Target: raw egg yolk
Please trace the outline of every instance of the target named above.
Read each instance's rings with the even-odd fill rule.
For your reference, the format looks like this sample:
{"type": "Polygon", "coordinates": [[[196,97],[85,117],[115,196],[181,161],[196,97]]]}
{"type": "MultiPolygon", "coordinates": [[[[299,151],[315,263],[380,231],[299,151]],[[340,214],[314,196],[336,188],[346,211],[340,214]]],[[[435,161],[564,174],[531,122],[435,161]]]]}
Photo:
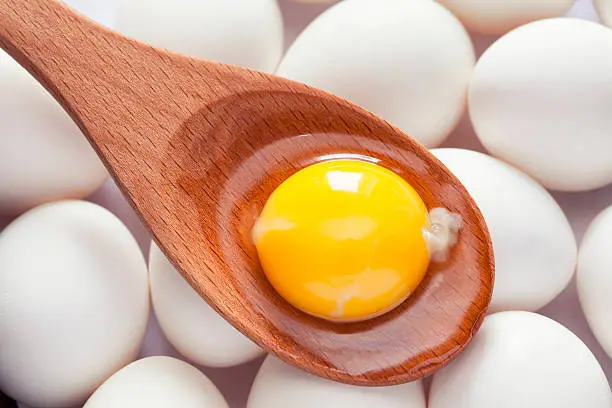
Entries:
{"type": "Polygon", "coordinates": [[[252,235],[264,273],[272,285],[285,300],[306,313],[332,321],[359,321],[378,316],[396,307],[415,290],[425,275],[430,259],[423,231],[430,226],[427,209],[418,193],[402,178],[390,170],[369,162],[358,160],[336,160],[318,163],[305,168],[285,180],[270,196],[252,231],[252,235]]]}

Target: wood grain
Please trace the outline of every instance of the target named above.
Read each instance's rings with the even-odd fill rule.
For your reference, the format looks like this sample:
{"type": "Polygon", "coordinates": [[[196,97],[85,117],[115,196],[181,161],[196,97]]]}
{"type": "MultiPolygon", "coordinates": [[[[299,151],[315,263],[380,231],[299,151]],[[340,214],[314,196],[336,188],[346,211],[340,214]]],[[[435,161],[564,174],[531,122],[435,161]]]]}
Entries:
{"type": "Polygon", "coordinates": [[[304,85],[249,70],[189,58],[144,45],[107,30],[52,0],[0,0],[0,44],[51,92],[83,130],[123,192],[152,233],[159,246],[198,293],[239,330],[281,359],[319,376],[346,383],[374,386],[395,384],[419,379],[442,367],[464,349],[479,328],[491,297],[494,272],[492,249],[486,225],[476,205],[459,181],[421,145],[374,115],[339,98],[304,85]],[[350,154],[373,157],[414,185],[429,207],[442,206],[463,215],[465,224],[449,262],[432,265],[420,289],[398,308],[378,318],[361,323],[334,324],[301,313],[279,297],[263,276],[249,232],[267,197],[281,181],[304,166],[333,156],[350,154]]]}

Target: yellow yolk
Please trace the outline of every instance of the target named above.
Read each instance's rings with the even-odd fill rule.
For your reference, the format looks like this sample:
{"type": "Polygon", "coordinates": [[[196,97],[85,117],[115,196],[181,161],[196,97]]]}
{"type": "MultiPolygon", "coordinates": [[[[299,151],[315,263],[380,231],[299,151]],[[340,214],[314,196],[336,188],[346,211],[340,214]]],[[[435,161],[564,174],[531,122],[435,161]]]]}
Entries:
{"type": "Polygon", "coordinates": [[[303,169],[285,180],[270,196],[253,229],[253,239],[265,274],[275,289],[291,304],[307,313],[332,321],[356,321],[378,316],[396,307],[414,291],[424,277],[429,264],[429,256],[423,231],[429,224],[427,208],[418,194],[406,181],[388,169],[368,162],[356,160],[337,160],[319,163],[303,169]]]}

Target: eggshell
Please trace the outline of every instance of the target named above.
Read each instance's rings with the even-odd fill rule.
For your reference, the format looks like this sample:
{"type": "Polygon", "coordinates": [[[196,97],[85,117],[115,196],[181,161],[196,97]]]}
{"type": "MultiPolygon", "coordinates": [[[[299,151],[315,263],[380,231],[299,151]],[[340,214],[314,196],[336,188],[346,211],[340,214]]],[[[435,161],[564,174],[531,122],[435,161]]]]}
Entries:
{"type": "Polygon", "coordinates": [[[31,75],[9,56],[0,49],[0,214],[17,214],[44,202],[65,198],[82,198],[96,190],[108,177],[106,170],[85,137],[69,116],[45,89],[35,81],[31,75]]]}
{"type": "Polygon", "coordinates": [[[573,5],[574,0],[475,0],[437,0],[452,11],[470,31],[486,34],[502,34],[527,23],[537,20],[554,17],[560,17],[567,13],[573,5]]]}
{"type": "Polygon", "coordinates": [[[426,403],[423,387],[420,381],[389,387],[360,387],[342,384],[322,379],[292,367],[271,356],[268,356],[259,371],[250,392],[247,408],[283,408],[287,407],[296,408],[336,408],[340,407],[361,408],[426,408],[426,403]]]}
{"type": "Polygon", "coordinates": [[[596,23],[574,19],[559,18],[540,21],[518,28],[497,41],[483,54],[476,67],[469,91],[469,110],[475,130],[484,146],[494,155],[517,166],[533,176],[551,190],[580,191],[601,187],[612,182],[612,161],[609,156],[612,149],[612,36],[612,30],[596,23]]]}
{"type": "Polygon", "coordinates": [[[465,108],[465,95],[474,64],[474,50],[469,36],[458,20],[447,9],[432,1],[387,0],[383,1],[361,0],[344,0],[330,8],[313,21],[301,34],[287,52],[277,71],[278,75],[326,90],[358,104],[389,121],[428,147],[441,143],[455,127],[465,108]]]}
{"type": "Polygon", "coordinates": [[[113,27],[119,5],[124,0],[106,0],[102,1],[98,0],[61,0],[66,4],[99,23],[111,28],[113,27]]]}
{"type": "Polygon", "coordinates": [[[154,5],[148,0],[124,0],[119,10],[115,25],[116,29],[126,35],[147,43],[187,55],[241,66],[271,73],[276,67],[282,55],[283,47],[283,23],[281,13],[276,0],[208,0],[204,1],[184,0],[155,0],[154,5]]]}
{"type": "Polygon", "coordinates": [[[16,400],[38,408],[74,406],[81,403],[109,376],[136,357],[145,332],[149,313],[149,297],[146,265],[137,243],[122,222],[102,207],[84,201],[60,201],[36,207],[15,220],[0,235],[0,389],[16,400]]]}
{"type": "Polygon", "coordinates": [[[574,273],[577,255],[577,247],[574,234],[568,221],[560,207],[548,192],[530,177],[513,167],[485,154],[461,149],[435,149],[431,152],[456,175],[474,199],[482,212],[490,232],[495,256],[495,282],[490,312],[513,309],[534,311],[544,306],[559,294],[568,284],[574,273]]]}
{"type": "Polygon", "coordinates": [[[336,2],[340,0],[293,0],[294,2],[306,4],[331,4],[336,2]]]}
{"type": "Polygon", "coordinates": [[[499,408],[538,407],[571,408],[583,407],[594,408],[609,408],[612,404],[612,394],[604,372],[591,352],[581,340],[563,326],[547,317],[527,312],[512,311],[495,314],[486,318],[482,327],[470,346],[448,367],[434,376],[429,399],[429,408],[499,408]]]}
{"type": "Polygon", "coordinates": [[[610,322],[610,314],[612,308],[612,208],[611,206],[599,215],[592,222],[584,236],[580,246],[577,277],[577,286],[581,305],[591,328],[599,342],[607,353],[612,357],[612,326],[610,322]]]}
{"type": "Polygon", "coordinates": [[[239,332],[212,309],[183,278],[176,270],[154,242],[151,246],[149,262],[152,303],[160,326],[171,344],[184,356],[195,363],[208,366],[223,367],[237,365],[258,357],[264,352],[246,337],[239,332]]]}
{"type": "Polygon", "coordinates": [[[600,18],[606,26],[612,27],[612,0],[594,0],[594,4],[600,18]]]}
{"type": "Polygon", "coordinates": [[[83,408],[167,408],[171,407],[190,408],[228,408],[227,403],[217,388],[206,376],[193,366],[171,357],[159,356],[142,359],[121,369],[106,381],[91,397],[83,408]]]}

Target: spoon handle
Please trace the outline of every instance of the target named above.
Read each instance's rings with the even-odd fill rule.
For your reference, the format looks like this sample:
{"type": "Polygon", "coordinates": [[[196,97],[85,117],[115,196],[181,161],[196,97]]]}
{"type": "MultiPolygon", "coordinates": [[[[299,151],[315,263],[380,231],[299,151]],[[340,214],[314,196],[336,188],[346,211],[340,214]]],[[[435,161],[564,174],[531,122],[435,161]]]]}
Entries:
{"type": "MultiPolygon", "coordinates": [[[[198,101],[198,96],[183,90],[181,86],[193,88],[205,82],[201,77],[193,78],[185,67],[185,76],[178,87],[176,69],[172,71],[180,58],[122,36],[75,12],[58,0],[0,0],[0,46],[35,77],[58,101],[81,129],[125,196],[144,219],[146,225],[165,211],[160,193],[152,183],[159,182],[167,153],[168,140],[182,122],[192,115],[191,109],[198,101]]],[[[217,64],[198,62],[209,75],[217,64]]],[[[197,63],[184,58],[183,66],[189,67],[197,63]]]]}
{"type": "Polygon", "coordinates": [[[58,0],[0,0],[0,46],[35,77],[58,101],[81,129],[125,194],[131,199],[130,189],[146,183],[142,169],[149,169],[159,156],[153,136],[155,127],[159,136],[163,124],[151,116],[150,125],[145,127],[142,118],[146,117],[148,108],[159,102],[161,98],[152,90],[152,85],[159,74],[152,66],[150,56],[156,57],[163,52],[128,39],[80,15],[58,0]]]}
{"type": "MultiPolygon", "coordinates": [[[[163,147],[159,141],[174,131],[169,120],[179,123],[191,115],[189,104],[167,96],[178,87],[171,73],[176,58],[163,51],[124,37],[77,13],[58,0],[0,0],[0,47],[30,72],[58,101],[81,129],[116,180],[127,187],[142,185],[141,172],[159,160],[163,147]],[[164,110],[157,108],[165,102],[172,107],[164,110]]],[[[216,64],[198,61],[213,71],[216,64]]],[[[195,78],[199,83],[205,83],[201,78],[195,78]]],[[[180,91],[180,96],[192,96],[180,91]]],[[[184,80],[186,86],[193,85],[184,80]]],[[[192,105],[196,98],[189,101],[192,105]]]]}
{"type": "Polygon", "coordinates": [[[83,64],[101,64],[106,53],[102,48],[104,36],[102,29],[73,11],[58,0],[0,0],[0,46],[35,77],[64,107],[80,126],[80,112],[75,112],[75,105],[83,103],[78,98],[78,93],[82,93],[82,89],[94,86],[95,79],[90,75],[83,75],[83,64]]]}
{"type": "MultiPolygon", "coordinates": [[[[167,133],[174,133],[173,124],[183,122],[208,102],[222,98],[234,92],[233,88],[246,89],[244,69],[239,72],[228,66],[184,57],[127,38],[77,13],[58,0],[0,0],[0,47],[30,72],[59,102],[82,130],[112,172],[139,157],[158,158],[163,147],[153,139],[163,140],[167,133]]],[[[267,81],[259,79],[263,87],[270,86],[267,81]]]]}

